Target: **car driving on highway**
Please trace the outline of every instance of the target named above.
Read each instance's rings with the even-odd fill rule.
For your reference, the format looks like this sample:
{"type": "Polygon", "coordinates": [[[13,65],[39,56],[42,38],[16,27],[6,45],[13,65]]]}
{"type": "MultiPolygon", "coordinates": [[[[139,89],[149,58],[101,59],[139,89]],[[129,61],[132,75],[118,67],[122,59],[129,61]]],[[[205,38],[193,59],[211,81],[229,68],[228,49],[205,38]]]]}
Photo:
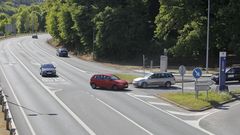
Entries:
{"type": "Polygon", "coordinates": [[[128,88],[128,82],[124,80],[122,80],[118,77],[112,74],[95,74],[97,75],[93,75],[90,80],[90,84],[93,89],[100,88],[104,88],[111,89],[115,90],[128,88]]]}
{"type": "Polygon", "coordinates": [[[56,76],[56,67],[52,64],[42,64],[40,68],[40,75],[44,77],[49,76],[56,76]]]}
{"type": "Polygon", "coordinates": [[[68,50],[65,48],[58,48],[56,54],[57,56],[62,57],[68,57],[68,50]]]}
{"type": "Polygon", "coordinates": [[[135,78],[133,81],[133,85],[136,87],[140,87],[145,88],[149,86],[164,86],[169,88],[170,86],[175,84],[175,77],[171,74],[173,73],[165,72],[162,72],[158,73],[149,73],[143,77],[135,78]]]}
{"type": "Polygon", "coordinates": [[[38,35],[36,34],[34,34],[33,33],[32,38],[37,39],[38,39],[38,35]]]}
{"type": "MultiPolygon", "coordinates": [[[[240,81],[240,67],[229,67],[231,68],[226,68],[225,74],[226,76],[226,81],[240,81]]],[[[217,84],[219,83],[219,74],[216,74],[212,75],[211,79],[217,84]]]]}

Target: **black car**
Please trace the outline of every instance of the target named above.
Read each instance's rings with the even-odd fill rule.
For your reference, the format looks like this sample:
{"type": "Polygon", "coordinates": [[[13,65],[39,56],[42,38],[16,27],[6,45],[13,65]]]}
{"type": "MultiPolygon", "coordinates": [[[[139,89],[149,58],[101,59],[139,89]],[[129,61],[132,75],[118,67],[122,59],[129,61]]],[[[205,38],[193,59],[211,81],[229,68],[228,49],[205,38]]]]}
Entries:
{"type": "Polygon", "coordinates": [[[65,48],[58,48],[57,51],[56,55],[60,57],[68,57],[68,50],[65,48]]]}
{"type": "Polygon", "coordinates": [[[40,75],[44,77],[47,76],[56,76],[56,67],[52,64],[42,64],[40,68],[40,75]]]}
{"type": "Polygon", "coordinates": [[[35,34],[31,36],[33,37],[31,38],[38,39],[38,35],[36,34],[35,34]]]}
{"type": "MultiPolygon", "coordinates": [[[[225,73],[226,77],[226,81],[240,81],[240,67],[230,67],[232,68],[227,68],[225,73]]],[[[217,85],[219,82],[219,74],[216,74],[212,76],[211,78],[217,85]]]]}

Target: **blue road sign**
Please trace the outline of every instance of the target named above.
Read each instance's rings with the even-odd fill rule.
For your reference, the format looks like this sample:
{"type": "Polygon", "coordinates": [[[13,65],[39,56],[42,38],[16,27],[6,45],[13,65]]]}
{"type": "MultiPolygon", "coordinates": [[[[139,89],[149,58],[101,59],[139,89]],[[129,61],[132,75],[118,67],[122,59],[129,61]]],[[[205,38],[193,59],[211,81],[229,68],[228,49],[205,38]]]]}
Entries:
{"type": "Polygon", "coordinates": [[[196,68],[194,69],[192,75],[193,73],[194,78],[198,79],[199,78],[202,76],[202,72],[200,68],[196,68]]]}
{"type": "Polygon", "coordinates": [[[226,74],[225,76],[226,66],[226,52],[220,52],[219,55],[219,70],[220,68],[219,73],[219,89],[220,91],[224,91],[226,87],[225,84],[226,74]]]}

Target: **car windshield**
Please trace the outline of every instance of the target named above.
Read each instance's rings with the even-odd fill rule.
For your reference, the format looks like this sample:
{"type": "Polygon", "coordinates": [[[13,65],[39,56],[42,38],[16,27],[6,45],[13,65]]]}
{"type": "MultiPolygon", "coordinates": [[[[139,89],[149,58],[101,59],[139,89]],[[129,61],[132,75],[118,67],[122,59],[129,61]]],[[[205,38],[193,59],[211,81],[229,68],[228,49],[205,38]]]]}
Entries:
{"type": "Polygon", "coordinates": [[[60,51],[67,51],[67,49],[65,48],[61,48],[60,51]]]}
{"type": "Polygon", "coordinates": [[[153,73],[149,73],[145,75],[144,78],[149,78],[152,74],[153,76],[153,73]]]}
{"type": "Polygon", "coordinates": [[[111,79],[114,80],[120,80],[120,78],[116,76],[112,75],[114,76],[111,76],[111,79]]]}
{"type": "Polygon", "coordinates": [[[41,67],[44,68],[53,68],[55,67],[51,64],[45,64],[41,67]]]}

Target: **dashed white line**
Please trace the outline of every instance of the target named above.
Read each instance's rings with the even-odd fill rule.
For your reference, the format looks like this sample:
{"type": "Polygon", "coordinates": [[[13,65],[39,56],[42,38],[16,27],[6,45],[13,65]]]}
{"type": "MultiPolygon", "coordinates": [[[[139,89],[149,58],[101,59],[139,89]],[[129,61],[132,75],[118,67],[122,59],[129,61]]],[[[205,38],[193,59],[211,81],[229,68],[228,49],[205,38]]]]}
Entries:
{"type": "MultiPolygon", "coordinates": [[[[86,73],[86,71],[80,69],[64,61],[60,59],[57,59],[56,56],[51,55],[45,51],[41,48],[37,46],[41,51],[49,56],[53,57],[53,58],[58,60],[73,68],[76,70],[80,71],[81,72],[86,73]]],[[[36,44],[35,42],[34,44],[36,44]]]]}
{"type": "Polygon", "coordinates": [[[15,54],[9,49],[9,46],[7,46],[7,47],[9,51],[17,60],[25,69],[42,87],[58,102],[75,120],[91,135],[97,135],[80,119],[74,112],[73,113],[69,107],[68,109],[68,106],[64,104],[62,100],[61,100],[46,86],[33,74],[15,54]]]}
{"type": "Polygon", "coordinates": [[[132,93],[128,93],[126,94],[146,104],[158,110],[171,116],[187,124],[200,130],[210,135],[214,135],[214,134],[204,129],[199,126],[199,121],[197,125],[193,124],[195,125],[191,125],[191,123],[187,122],[176,116],[166,111],[151,104],[137,97],[134,96],[136,95],[132,93]]]}
{"type": "MultiPolygon", "coordinates": [[[[1,72],[2,72],[5,79],[6,80],[9,87],[16,101],[19,106],[22,106],[19,101],[17,97],[14,92],[13,88],[4,71],[2,67],[3,66],[0,66],[1,72]]],[[[26,115],[24,112],[23,108],[21,107],[19,107],[20,111],[21,111],[26,122],[29,128],[32,135],[36,135],[36,134],[32,126],[31,125],[31,124],[26,115]]]]}
{"type": "Polygon", "coordinates": [[[109,105],[103,101],[97,98],[96,98],[98,101],[105,105],[109,108],[123,117],[138,127],[150,135],[153,135],[153,133],[152,133],[146,129],[144,128],[140,125],[135,122],[120,112],[109,105]]]}

